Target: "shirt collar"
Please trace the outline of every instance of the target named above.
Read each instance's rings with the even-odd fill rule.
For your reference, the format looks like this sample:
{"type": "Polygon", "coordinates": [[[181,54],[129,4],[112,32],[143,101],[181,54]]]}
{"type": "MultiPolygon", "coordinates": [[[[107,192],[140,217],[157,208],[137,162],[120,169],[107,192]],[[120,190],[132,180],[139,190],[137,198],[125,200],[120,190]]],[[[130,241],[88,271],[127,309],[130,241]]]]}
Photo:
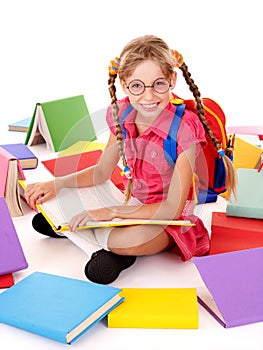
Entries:
{"type": "MultiPolygon", "coordinates": [[[[145,134],[149,134],[152,132],[156,134],[157,134],[164,139],[166,139],[169,132],[170,126],[174,116],[176,109],[176,108],[173,104],[169,102],[165,108],[156,119],[153,124],[153,125],[148,128],[145,132],[145,134]]],[[[132,125],[134,125],[135,119],[137,112],[134,108],[131,111],[124,120],[123,123],[123,129],[125,130],[129,129],[131,132],[131,128],[133,129],[132,125]]]]}

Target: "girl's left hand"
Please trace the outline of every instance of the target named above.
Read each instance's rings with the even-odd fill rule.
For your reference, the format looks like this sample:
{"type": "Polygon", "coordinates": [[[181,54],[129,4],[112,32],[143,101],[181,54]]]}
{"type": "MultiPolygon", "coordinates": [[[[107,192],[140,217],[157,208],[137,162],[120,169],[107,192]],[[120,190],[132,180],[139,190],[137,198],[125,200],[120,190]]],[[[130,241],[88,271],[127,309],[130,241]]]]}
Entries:
{"type": "Polygon", "coordinates": [[[71,218],[69,225],[69,229],[71,232],[75,231],[77,227],[79,227],[83,226],[89,221],[107,221],[112,220],[115,216],[113,211],[109,208],[99,208],[101,209],[86,210],[78,214],[71,218]]]}

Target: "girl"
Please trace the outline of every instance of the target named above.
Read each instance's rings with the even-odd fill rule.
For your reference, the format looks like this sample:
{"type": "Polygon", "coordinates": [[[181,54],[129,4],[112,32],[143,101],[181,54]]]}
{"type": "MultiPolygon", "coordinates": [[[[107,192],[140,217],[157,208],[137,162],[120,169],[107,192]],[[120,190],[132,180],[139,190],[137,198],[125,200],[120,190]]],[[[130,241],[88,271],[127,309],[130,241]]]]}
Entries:
{"type": "MultiPolygon", "coordinates": [[[[146,225],[101,229],[94,230],[94,234],[101,249],[94,253],[84,269],[87,278],[97,283],[108,284],[115,280],[121,271],[132,265],[136,261],[136,256],[149,255],[171,250],[180,255],[183,261],[195,256],[205,255],[209,249],[209,236],[203,222],[193,214],[194,206],[194,192],[193,179],[195,167],[195,159],[206,143],[205,130],[208,132],[217,150],[221,148],[208,126],[204,117],[204,111],[199,91],[191,78],[182,56],[169,48],[163,40],[153,35],[147,35],[133,40],[125,46],[119,58],[115,58],[110,64],[108,84],[111,98],[111,105],[108,109],[106,119],[111,132],[104,152],[99,163],[78,173],[56,179],[56,182],[36,183],[27,186],[25,196],[30,206],[34,208],[36,203],[41,203],[55,196],[56,191],[64,187],[80,187],[96,185],[109,179],[120,158],[124,166],[125,202],[129,202],[131,197],[138,199],[137,205],[127,205],[104,208],[82,212],[71,219],[70,228],[73,232],[79,226],[83,225],[89,220],[111,220],[115,218],[164,219],[190,219],[196,226],[171,226],[165,227],[146,225]],[[177,107],[170,102],[171,92],[175,88],[177,75],[175,68],[180,68],[196,102],[196,113],[186,109],[182,117],[176,140],[178,157],[174,168],[167,161],[164,154],[163,143],[166,138],[177,107]],[[119,76],[120,85],[127,97],[121,101],[117,101],[115,82],[116,76],[119,76]]],[[[38,213],[32,223],[37,231],[52,236],[57,236],[38,213]]],[[[230,194],[235,186],[235,178],[231,162],[226,159],[227,173],[227,188],[230,194]]]]}

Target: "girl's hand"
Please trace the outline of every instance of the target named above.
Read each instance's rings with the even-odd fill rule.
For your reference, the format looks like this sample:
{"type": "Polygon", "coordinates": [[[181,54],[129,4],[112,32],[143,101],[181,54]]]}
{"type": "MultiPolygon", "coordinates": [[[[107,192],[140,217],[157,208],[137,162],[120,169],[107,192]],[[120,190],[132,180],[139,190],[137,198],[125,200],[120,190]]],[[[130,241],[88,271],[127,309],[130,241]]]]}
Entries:
{"type": "Polygon", "coordinates": [[[36,209],[36,204],[41,204],[50,199],[54,197],[55,197],[56,193],[55,186],[55,182],[53,181],[49,181],[47,182],[39,182],[27,185],[27,186],[24,193],[25,197],[26,200],[28,204],[32,209],[36,209]]]}
{"type": "Polygon", "coordinates": [[[113,210],[110,209],[112,208],[101,208],[99,209],[87,210],[80,213],[74,216],[70,221],[69,226],[69,230],[73,232],[74,231],[76,231],[77,227],[85,226],[85,224],[89,221],[107,221],[112,220],[115,216],[113,210]]]}

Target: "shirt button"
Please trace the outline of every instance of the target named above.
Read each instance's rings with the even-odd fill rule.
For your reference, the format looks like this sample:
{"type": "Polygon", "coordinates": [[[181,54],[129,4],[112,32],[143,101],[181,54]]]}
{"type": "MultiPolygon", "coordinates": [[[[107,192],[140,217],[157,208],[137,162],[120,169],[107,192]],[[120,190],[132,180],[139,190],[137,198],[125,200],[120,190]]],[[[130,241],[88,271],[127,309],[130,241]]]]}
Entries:
{"type": "Polygon", "coordinates": [[[154,158],[157,156],[157,152],[154,150],[153,149],[150,153],[151,157],[154,158]]]}

